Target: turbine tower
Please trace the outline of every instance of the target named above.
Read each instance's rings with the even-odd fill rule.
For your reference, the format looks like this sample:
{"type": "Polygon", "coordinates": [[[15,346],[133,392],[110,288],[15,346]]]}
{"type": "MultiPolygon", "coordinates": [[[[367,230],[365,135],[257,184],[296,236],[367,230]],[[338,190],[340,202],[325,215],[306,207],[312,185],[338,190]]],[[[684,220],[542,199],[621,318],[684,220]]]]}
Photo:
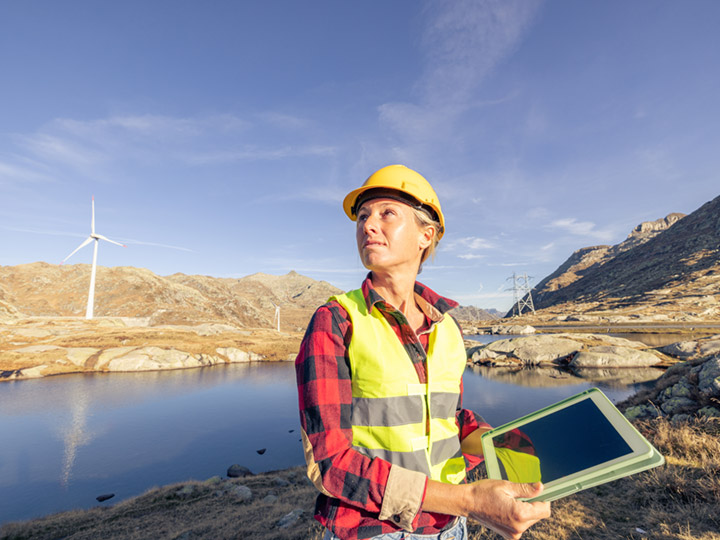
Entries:
{"type": "Polygon", "coordinates": [[[275,308],[275,312],[273,320],[273,322],[277,321],[277,331],[280,332],[280,306],[275,304],[271,302],[271,303],[275,308]]]}
{"type": "Polygon", "coordinates": [[[98,245],[99,240],[103,240],[123,247],[128,247],[123,244],[109,239],[102,235],[96,234],[95,229],[95,212],[94,195],[92,198],[92,208],[91,231],[90,236],[61,262],[63,264],[78,251],[90,243],[94,241],[93,261],[92,262],[91,275],[86,313],[86,319],[92,319],[94,308],[94,295],[96,276],[98,245]]]}

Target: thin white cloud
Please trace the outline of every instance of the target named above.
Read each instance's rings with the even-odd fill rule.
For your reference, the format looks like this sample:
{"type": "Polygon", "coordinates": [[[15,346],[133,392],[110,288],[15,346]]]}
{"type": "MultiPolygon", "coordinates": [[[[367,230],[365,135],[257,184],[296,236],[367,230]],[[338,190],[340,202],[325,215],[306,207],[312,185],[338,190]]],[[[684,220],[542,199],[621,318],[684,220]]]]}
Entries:
{"type": "Polygon", "coordinates": [[[160,243],[142,241],[131,239],[126,239],[120,238],[117,240],[126,244],[131,245],[139,245],[157,247],[175,250],[194,253],[195,251],[191,249],[179,246],[172,245],[160,243]]]}
{"type": "Polygon", "coordinates": [[[595,223],[588,221],[579,221],[575,218],[564,218],[553,221],[545,226],[549,229],[562,231],[577,236],[592,238],[601,241],[608,242],[612,240],[614,236],[613,232],[609,230],[603,230],[597,229],[595,223]]]}
{"type": "Polygon", "coordinates": [[[464,254],[458,255],[459,258],[469,260],[481,259],[485,257],[484,255],[465,253],[467,254],[464,254]]]}
{"type": "Polygon", "coordinates": [[[453,133],[453,126],[464,111],[481,106],[490,106],[503,102],[508,98],[479,102],[474,98],[477,88],[494,69],[517,49],[535,18],[540,2],[535,0],[446,0],[429,3],[425,13],[427,24],[422,43],[425,56],[424,69],[415,86],[419,99],[417,103],[393,102],[380,105],[378,109],[380,121],[404,137],[406,143],[442,140],[453,133]]]}

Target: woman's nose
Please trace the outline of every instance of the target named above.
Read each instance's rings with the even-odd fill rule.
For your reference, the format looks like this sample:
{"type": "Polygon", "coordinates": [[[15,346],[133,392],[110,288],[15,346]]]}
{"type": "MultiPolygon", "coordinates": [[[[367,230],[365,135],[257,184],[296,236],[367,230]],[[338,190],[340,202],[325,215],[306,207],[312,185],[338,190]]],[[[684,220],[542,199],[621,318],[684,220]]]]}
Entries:
{"type": "Polygon", "coordinates": [[[373,216],[369,214],[364,221],[362,227],[363,232],[367,233],[369,232],[373,232],[377,231],[377,219],[373,216]]]}

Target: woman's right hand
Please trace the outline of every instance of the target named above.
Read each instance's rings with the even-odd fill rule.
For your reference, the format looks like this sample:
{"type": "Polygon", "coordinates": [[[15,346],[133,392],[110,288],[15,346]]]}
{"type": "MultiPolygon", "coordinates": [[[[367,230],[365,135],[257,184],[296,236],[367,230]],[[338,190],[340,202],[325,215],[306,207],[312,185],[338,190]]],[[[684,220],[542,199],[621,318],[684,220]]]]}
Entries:
{"type": "Polygon", "coordinates": [[[521,484],[500,480],[491,480],[487,479],[466,485],[468,492],[466,496],[466,515],[510,540],[516,540],[520,538],[523,532],[539,520],[550,516],[550,502],[525,502],[518,499],[532,498],[541,494],[543,490],[542,483],[526,484],[521,484]]]}

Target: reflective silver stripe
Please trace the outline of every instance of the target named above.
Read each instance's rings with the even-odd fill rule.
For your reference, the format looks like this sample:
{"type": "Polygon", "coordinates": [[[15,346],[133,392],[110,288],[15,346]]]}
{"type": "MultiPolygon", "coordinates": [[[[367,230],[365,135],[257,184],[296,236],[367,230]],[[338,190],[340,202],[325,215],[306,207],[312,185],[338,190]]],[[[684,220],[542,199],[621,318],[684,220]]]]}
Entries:
{"type": "Polygon", "coordinates": [[[421,450],[413,452],[403,452],[391,451],[384,449],[372,449],[355,446],[354,448],[372,458],[377,457],[382,459],[394,465],[398,465],[405,468],[425,474],[430,477],[431,473],[425,451],[421,450]]]}
{"type": "Polygon", "coordinates": [[[400,396],[398,397],[376,398],[363,398],[353,397],[352,424],[356,426],[384,426],[388,427],[421,423],[423,420],[424,396],[400,396]]]}
{"type": "Polygon", "coordinates": [[[432,418],[455,418],[455,415],[460,397],[460,393],[438,392],[431,392],[431,412],[432,418]]]}
{"type": "Polygon", "coordinates": [[[432,443],[431,462],[434,466],[449,459],[462,456],[460,442],[458,436],[452,436],[452,437],[434,442],[432,443]]]}

